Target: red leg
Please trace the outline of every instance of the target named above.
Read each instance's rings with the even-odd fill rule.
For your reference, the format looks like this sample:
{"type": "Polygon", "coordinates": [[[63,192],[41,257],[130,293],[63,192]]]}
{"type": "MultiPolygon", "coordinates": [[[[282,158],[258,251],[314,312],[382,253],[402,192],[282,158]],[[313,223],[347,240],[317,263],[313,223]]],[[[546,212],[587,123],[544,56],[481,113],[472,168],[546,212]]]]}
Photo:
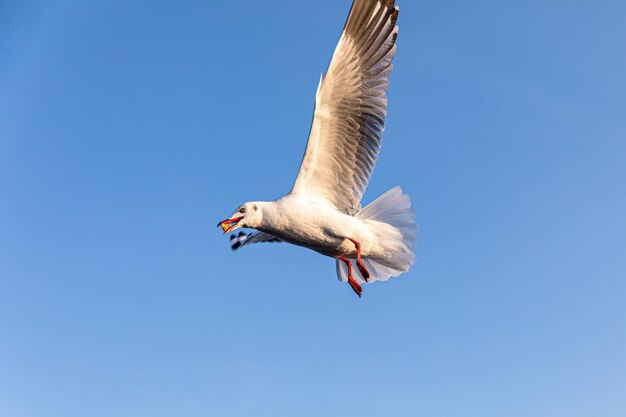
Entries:
{"type": "Polygon", "coordinates": [[[355,245],[357,253],[357,266],[360,272],[360,273],[366,282],[367,282],[370,276],[369,272],[364,265],[361,260],[361,247],[360,243],[353,239],[349,238],[348,239],[355,245]]]}
{"type": "Polygon", "coordinates": [[[338,256],[337,258],[346,264],[348,268],[348,282],[354,291],[359,297],[360,298],[361,297],[362,289],[360,285],[354,279],[352,275],[352,265],[351,261],[347,259],[342,256],[338,256]]]}

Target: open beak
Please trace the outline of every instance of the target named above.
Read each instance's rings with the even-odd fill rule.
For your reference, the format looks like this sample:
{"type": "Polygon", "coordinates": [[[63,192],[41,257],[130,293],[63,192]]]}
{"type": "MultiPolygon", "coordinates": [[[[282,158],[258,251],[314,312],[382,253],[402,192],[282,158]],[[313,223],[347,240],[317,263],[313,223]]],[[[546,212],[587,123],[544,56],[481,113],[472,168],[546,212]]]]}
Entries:
{"type": "Polygon", "coordinates": [[[224,233],[225,234],[232,230],[243,218],[244,217],[238,217],[236,218],[232,218],[224,220],[218,223],[217,227],[221,227],[224,233]]]}

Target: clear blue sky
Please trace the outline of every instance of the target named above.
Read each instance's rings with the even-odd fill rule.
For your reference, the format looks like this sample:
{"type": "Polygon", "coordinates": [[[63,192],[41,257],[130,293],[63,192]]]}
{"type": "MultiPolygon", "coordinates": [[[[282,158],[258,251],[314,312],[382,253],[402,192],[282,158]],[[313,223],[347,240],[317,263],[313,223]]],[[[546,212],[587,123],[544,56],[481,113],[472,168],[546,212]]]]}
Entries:
{"type": "Polygon", "coordinates": [[[364,202],[399,184],[412,196],[420,229],[416,263],[410,273],[386,283],[367,286],[362,301],[336,280],[333,260],[284,244],[259,245],[234,253],[214,225],[245,201],[277,198],[291,188],[304,149],[319,75],[326,68],[350,6],[350,0],[205,2],[103,1],[4,1],[0,1],[0,415],[8,417],[313,416],[476,416],[589,417],[626,415],[626,4],[622,1],[431,2],[401,1],[399,48],[391,80],[389,114],[383,149],[364,202]]]}

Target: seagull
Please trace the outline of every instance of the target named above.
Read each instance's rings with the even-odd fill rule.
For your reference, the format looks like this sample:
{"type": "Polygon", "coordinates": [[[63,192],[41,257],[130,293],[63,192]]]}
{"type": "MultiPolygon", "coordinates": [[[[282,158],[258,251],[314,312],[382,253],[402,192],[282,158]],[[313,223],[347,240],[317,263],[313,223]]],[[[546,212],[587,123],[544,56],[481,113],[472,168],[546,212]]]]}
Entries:
{"type": "Polygon", "coordinates": [[[308,248],[336,260],[336,275],[340,281],[347,282],[360,299],[362,292],[361,284],[387,280],[408,271],[415,260],[414,249],[417,230],[409,196],[399,187],[394,187],[365,207],[361,207],[361,199],[370,179],[380,150],[387,109],[386,91],[396,49],[398,7],[393,0],[354,0],[350,12],[326,73],[322,75],[316,93],[313,119],[304,156],[294,186],[288,194],[274,201],[250,202],[241,205],[229,218],[218,223],[225,234],[240,228],[257,229],[252,234],[241,233],[230,236],[233,251],[256,242],[284,242],[308,248]],[[353,262],[358,270],[358,275],[353,268],[353,262]]]}

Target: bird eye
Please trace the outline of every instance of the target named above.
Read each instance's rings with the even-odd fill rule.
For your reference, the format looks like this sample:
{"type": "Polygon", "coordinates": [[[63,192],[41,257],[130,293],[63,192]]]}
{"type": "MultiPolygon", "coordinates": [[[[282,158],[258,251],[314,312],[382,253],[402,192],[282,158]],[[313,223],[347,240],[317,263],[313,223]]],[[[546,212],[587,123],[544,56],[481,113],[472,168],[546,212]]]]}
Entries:
{"type": "Polygon", "coordinates": [[[239,210],[239,212],[243,214],[244,212],[245,214],[246,210],[245,206],[242,206],[239,210]]]}

